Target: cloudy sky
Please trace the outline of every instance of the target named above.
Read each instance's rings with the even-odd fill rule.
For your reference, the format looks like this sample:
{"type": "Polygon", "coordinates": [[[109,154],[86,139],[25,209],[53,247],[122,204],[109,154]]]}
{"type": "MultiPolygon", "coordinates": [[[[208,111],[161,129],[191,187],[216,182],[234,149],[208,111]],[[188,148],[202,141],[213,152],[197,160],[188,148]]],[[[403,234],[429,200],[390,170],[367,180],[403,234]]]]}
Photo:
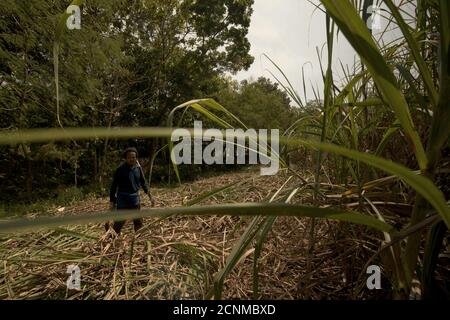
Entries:
{"type": "MultiPolygon", "coordinates": [[[[311,83],[323,92],[323,83],[316,51],[317,46],[320,50],[326,42],[325,15],[319,10],[315,10],[315,7],[306,0],[255,0],[252,18],[248,36],[251,46],[250,54],[255,57],[255,61],[249,70],[240,72],[233,78],[240,80],[252,78],[256,80],[260,75],[273,79],[267,69],[275,73],[277,69],[261,54],[266,53],[284,71],[298,93],[303,97],[303,88],[301,74],[302,65],[309,62],[305,67],[305,77],[307,85],[307,99],[315,99],[311,89],[311,83]]],[[[335,46],[335,57],[333,65],[333,70],[338,77],[343,75],[340,68],[339,59],[346,63],[353,65],[355,53],[341,34],[335,46]]],[[[326,63],[326,45],[323,54],[323,59],[326,63]]]]}

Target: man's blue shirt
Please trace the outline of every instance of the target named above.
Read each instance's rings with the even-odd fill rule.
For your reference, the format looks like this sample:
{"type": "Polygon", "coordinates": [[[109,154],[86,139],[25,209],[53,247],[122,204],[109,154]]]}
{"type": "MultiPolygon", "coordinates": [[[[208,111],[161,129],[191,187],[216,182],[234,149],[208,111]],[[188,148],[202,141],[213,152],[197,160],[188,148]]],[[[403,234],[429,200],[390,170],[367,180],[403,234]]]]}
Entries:
{"type": "Polygon", "coordinates": [[[110,202],[116,202],[117,198],[117,193],[134,194],[138,192],[141,187],[142,187],[145,193],[149,192],[148,186],[146,185],[144,177],[141,169],[137,165],[131,167],[125,162],[116,169],[110,191],[110,202]]]}

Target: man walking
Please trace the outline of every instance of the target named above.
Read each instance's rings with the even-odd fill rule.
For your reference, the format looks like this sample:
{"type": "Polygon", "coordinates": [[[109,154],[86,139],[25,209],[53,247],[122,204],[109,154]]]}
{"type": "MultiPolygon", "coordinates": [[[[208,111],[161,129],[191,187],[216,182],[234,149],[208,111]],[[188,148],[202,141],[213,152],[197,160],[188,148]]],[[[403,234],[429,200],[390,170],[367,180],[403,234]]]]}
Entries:
{"type": "MultiPolygon", "coordinates": [[[[137,160],[138,153],[135,148],[127,148],[124,153],[126,161],[119,166],[116,170],[114,176],[110,191],[110,210],[113,210],[115,206],[119,209],[140,209],[140,202],[139,191],[142,186],[144,192],[148,195],[153,207],[155,202],[149,191],[149,188],[145,181],[143,172],[137,160]]],[[[113,222],[113,228],[118,235],[126,221],[122,220],[113,222]]],[[[142,218],[138,218],[133,220],[135,232],[143,226],[142,218]]]]}

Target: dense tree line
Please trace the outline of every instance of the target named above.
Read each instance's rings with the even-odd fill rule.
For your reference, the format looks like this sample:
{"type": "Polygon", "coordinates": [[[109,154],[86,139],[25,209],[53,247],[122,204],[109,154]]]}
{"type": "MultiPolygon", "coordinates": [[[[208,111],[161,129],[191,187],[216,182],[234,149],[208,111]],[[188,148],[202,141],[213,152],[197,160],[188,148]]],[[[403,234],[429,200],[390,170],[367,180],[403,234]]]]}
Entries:
{"type": "MultiPolygon", "coordinates": [[[[251,17],[253,0],[226,0],[200,1],[194,0],[88,1],[81,7],[81,30],[65,30],[59,45],[59,109],[56,105],[53,47],[55,43],[57,21],[71,2],[60,0],[5,0],[0,3],[0,126],[3,131],[29,128],[68,127],[164,126],[170,110],[177,105],[194,98],[213,97],[239,116],[248,126],[269,128],[286,126],[292,111],[287,97],[274,83],[262,78],[254,82],[237,83],[227,75],[249,67],[253,61],[247,36],[251,17]]],[[[31,200],[48,195],[50,190],[63,186],[97,185],[103,188],[108,187],[111,172],[119,161],[121,149],[127,145],[134,145],[138,147],[142,157],[147,158],[166,142],[157,139],[120,141],[99,139],[86,142],[76,142],[36,144],[0,148],[0,178],[1,200],[21,199],[31,200]]],[[[166,164],[169,156],[161,152],[159,163],[166,164]]],[[[155,173],[164,177],[167,166],[155,173]]],[[[186,124],[192,125],[192,117],[186,117],[186,124]]]]}

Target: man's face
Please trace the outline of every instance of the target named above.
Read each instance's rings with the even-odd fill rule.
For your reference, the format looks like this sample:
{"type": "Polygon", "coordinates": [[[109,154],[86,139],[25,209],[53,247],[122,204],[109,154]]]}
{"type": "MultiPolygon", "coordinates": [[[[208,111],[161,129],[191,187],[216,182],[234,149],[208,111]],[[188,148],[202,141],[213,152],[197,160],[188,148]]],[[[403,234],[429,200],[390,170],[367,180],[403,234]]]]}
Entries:
{"type": "Polygon", "coordinates": [[[134,152],[128,152],[126,156],[126,161],[129,166],[133,166],[136,165],[137,160],[136,157],[136,153],[134,152]]]}

